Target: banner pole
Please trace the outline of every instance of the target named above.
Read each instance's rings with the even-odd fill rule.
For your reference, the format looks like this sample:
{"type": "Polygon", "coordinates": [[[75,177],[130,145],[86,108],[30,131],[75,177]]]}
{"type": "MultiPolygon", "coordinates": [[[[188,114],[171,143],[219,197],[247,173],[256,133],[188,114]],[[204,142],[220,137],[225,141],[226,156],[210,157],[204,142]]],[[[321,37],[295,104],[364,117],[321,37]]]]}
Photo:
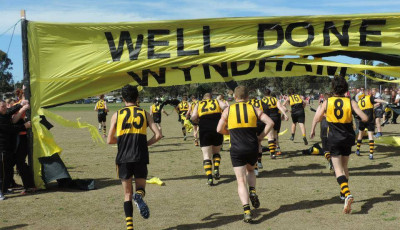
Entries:
{"type": "MultiPolygon", "coordinates": [[[[24,93],[25,99],[29,101],[30,104],[31,102],[31,98],[30,77],[29,67],[28,48],[28,41],[27,32],[28,20],[26,20],[26,14],[25,10],[21,10],[21,29],[22,43],[23,65],[23,79],[24,93]]],[[[33,136],[32,129],[28,129],[27,133],[28,143],[28,164],[32,173],[32,175],[34,175],[33,164],[33,136]]],[[[31,110],[27,110],[26,112],[26,116],[29,121],[31,121],[31,110]]]]}

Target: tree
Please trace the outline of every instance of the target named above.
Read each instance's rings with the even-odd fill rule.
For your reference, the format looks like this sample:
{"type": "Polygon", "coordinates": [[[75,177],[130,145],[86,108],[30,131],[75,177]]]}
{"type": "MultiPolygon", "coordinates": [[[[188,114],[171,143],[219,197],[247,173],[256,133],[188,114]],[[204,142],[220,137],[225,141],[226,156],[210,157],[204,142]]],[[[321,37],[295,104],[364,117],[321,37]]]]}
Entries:
{"type": "Polygon", "coordinates": [[[13,76],[11,72],[9,72],[13,69],[12,66],[12,62],[7,56],[7,54],[0,50],[0,92],[9,92],[13,90],[13,76]]]}

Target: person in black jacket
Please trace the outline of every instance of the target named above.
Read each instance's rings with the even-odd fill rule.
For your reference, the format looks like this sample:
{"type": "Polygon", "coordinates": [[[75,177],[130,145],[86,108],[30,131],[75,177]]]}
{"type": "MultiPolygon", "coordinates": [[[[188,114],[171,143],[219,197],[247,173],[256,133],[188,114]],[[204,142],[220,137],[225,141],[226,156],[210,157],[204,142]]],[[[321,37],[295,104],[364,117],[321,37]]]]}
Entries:
{"type": "Polygon", "coordinates": [[[12,163],[12,154],[14,146],[9,143],[12,143],[10,139],[19,132],[31,127],[31,122],[26,122],[23,124],[12,124],[12,115],[16,113],[21,110],[25,111],[29,108],[29,104],[25,101],[8,109],[6,104],[4,101],[0,101],[0,200],[4,200],[5,198],[3,194],[7,191],[7,189],[10,184],[10,180],[12,177],[13,172],[12,163]]]}

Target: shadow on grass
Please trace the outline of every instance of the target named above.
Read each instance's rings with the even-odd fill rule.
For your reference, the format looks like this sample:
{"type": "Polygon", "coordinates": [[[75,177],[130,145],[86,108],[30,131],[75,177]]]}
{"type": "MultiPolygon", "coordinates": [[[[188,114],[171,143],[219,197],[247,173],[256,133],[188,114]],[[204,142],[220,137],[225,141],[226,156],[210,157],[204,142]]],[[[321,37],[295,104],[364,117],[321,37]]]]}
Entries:
{"type": "Polygon", "coordinates": [[[178,147],[182,145],[181,143],[173,143],[165,144],[158,142],[158,143],[151,146],[152,147],[157,147],[170,146],[174,146],[178,147]]]}
{"type": "Polygon", "coordinates": [[[364,200],[358,201],[356,202],[366,202],[361,206],[361,210],[357,212],[352,212],[352,214],[368,214],[375,204],[384,202],[393,201],[400,201],[400,194],[393,194],[391,193],[395,190],[387,190],[383,195],[383,197],[376,197],[364,200]]]}
{"type": "Polygon", "coordinates": [[[6,227],[0,227],[1,230],[9,230],[20,229],[20,228],[28,226],[28,224],[17,224],[19,225],[15,225],[6,227]]]}
{"type": "Polygon", "coordinates": [[[271,219],[283,213],[294,211],[303,210],[307,210],[320,207],[322,206],[334,204],[339,203],[341,203],[340,199],[336,196],[335,196],[331,198],[327,200],[328,199],[318,200],[305,200],[297,202],[293,204],[283,205],[281,206],[277,209],[265,215],[262,215],[261,218],[255,220],[253,224],[258,224],[263,222],[269,219],[271,219]]]}
{"type": "Polygon", "coordinates": [[[190,149],[185,149],[179,148],[181,149],[173,149],[161,150],[157,151],[151,150],[149,152],[150,154],[157,153],[161,153],[170,152],[183,151],[188,150],[190,149]]]}
{"type": "Polygon", "coordinates": [[[380,169],[378,170],[390,168],[394,166],[388,162],[383,162],[376,165],[368,165],[359,167],[355,167],[349,168],[349,171],[365,170],[380,169]]]}
{"type": "MultiPolygon", "coordinates": [[[[201,219],[202,222],[196,223],[177,225],[177,226],[164,229],[165,230],[177,230],[196,229],[206,229],[219,228],[217,227],[223,226],[230,223],[243,220],[243,214],[233,215],[222,215],[222,213],[214,213],[201,219]]],[[[257,209],[253,211],[252,210],[253,218],[256,218],[255,219],[259,217],[261,213],[269,211],[268,209],[262,208],[261,209],[257,209]]]]}

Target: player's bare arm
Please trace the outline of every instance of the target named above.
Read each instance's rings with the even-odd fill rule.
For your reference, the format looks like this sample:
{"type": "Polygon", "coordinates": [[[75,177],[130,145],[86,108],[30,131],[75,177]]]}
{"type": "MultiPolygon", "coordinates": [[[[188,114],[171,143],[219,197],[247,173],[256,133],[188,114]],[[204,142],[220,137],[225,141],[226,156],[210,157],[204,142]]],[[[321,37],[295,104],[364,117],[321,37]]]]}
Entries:
{"type": "Polygon", "coordinates": [[[110,122],[110,126],[109,133],[107,139],[107,144],[115,144],[117,143],[117,139],[115,135],[116,133],[116,127],[117,117],[117,113],[114,113],[112,117],[110,122]]]}
{"type": "Polygon", "coordinates": [[[325,109],[327,105],[327,100],[325,100],[322,105],[320,105],[317,109],[315,116],[314,116],[311,129],[310,138],[313,139],[315,135],[315,130],[317,123],[321,122],[323,118],[325,113],[325,109]]]}
{"type": "Polygon", "coordinates": [[[266,125],[263,132],[258,136],[259,141],[263,140],[266,135],[271,131],[274,125],[274,123],[270,117],[264,113],[260,109],[256,108],[255,107],[256,114],[259,120],[266,124],[266,125]]]}
{"type": "Polygon", "coordinates": [[[193,112],[190,119],[193,121],[197,120],[199,118],[198,113],[198,105],[197,103],[193,110],[193,112]]]}
{"type": "Polygon", "coordinates": [[[152,138],[147,141],[147,146],[149,146],[155,143],[161,139],[162,137],[162,133],[158,128],[154,122],[153,118],[150,115],[146,110],[146,115],[149,127],[150,128],[154,135],[153,134],[152,138]]]}
{"type": "Polygon", "coordinates": [[[353,111],[360,117],[362,122],[366,122],[368,121],[368,117],[358,106],[357,102],[356,102],[352,100],[351,103],[353,111]]]}
{"type": "Polygon", "coordinates": [[[228,110],[224,110],[219,121],[217,128],[217,132],[224,135],[229,135],[229,132],[226,126],[228,114],[228,110]]]}

